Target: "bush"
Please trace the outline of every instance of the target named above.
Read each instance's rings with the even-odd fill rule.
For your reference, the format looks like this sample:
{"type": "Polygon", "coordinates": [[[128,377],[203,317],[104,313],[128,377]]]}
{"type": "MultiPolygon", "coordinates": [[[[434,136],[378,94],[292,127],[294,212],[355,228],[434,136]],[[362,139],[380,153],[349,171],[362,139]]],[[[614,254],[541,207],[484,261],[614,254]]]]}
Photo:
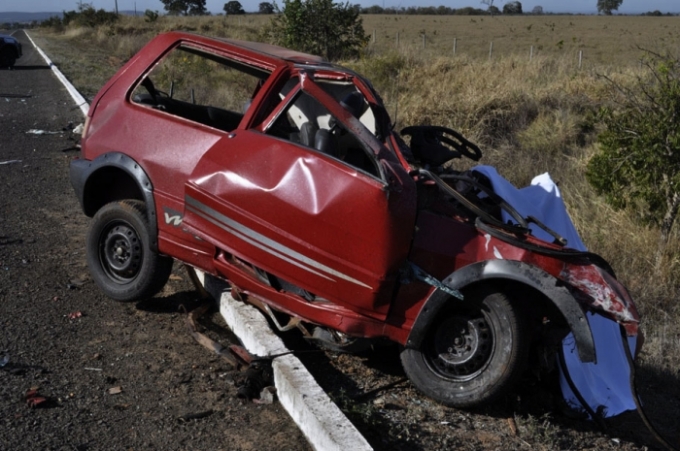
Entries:
{"type": "Polygon", "coordinates": [[[599,136],[599,151],[588,163],[587,178],[598,193],[605,195],[607,202],[616,208],[631,208],[645,221],[661,225],[659,252],[665,247],[680,207],[680,60],[672,57],[649,53],[645,64],[648,73],[639,77],[634,88],[625,88],[609,80],[616,92],[618,107],[602,109],[601,119],[606,128],[599,136]]]}
{"type": "Polygon", "coordinates": [[[108,25],[112,24],[118,20],[118,15],[112,12],[108,12],[103,9],[96,10],[90,5],[82,5],[79,9],[79,11],[64,11],[62,22],[64,26],[72,25],[76,27],[89,27],[91,28],[102,25],[108,25]]]}
{"type": "Polygon", "coordinates": [[[153,11],[149,9],[147,9],[144,14],[144,18],[145,22],[150,23],[156,22],[158,19],[159,15],[157,11],[153,11]]]}
{"type": "Polygon", "coordinates": [[[279,45],[301,51],[323,56],[329,60],[357,57],[370,38],[365,34],[359,13],[359,9],[347,3],[338,5],[331,0],[283,0],[283,8],[264,30],[265,35],[279,45]]]}

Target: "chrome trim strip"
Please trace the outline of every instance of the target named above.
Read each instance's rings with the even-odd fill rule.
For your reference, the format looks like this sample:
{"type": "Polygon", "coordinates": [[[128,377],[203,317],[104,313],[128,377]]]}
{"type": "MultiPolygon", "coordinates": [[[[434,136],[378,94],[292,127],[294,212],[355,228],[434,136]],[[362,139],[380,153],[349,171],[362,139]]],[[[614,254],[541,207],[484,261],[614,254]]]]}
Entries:
{"type": "Polygon", "coordinates": [[[215,225],[250,244],[298,267],[328,280],[334,281],[332,278],[318,271],[337,277],[368,289],[373,288],[353,278],[293,250],[249,228],[218,212],[195,199],[187,195],[184,200],[187,208],[215,225]]]}

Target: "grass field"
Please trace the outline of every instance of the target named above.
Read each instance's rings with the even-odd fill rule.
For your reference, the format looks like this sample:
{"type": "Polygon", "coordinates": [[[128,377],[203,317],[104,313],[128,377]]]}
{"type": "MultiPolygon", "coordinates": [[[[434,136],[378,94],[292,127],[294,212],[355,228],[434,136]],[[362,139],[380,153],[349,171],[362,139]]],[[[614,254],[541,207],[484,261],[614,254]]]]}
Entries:
{"type": "MultiPolygon", "coordinates": [[[[680,308],[675,300],[680,286],[680,241],[675,231],[661,271],[653,271],[659,231],[653,227],[642,227],[635,219],[635,212],[614,212],[585,182],[584,167],[594,151],[599,125],[595,119],[598,108],[611,102],[611,87],[601,75],[605,74],[624,85],[632,85],[640,71],[641,48],[662,52],[677,48],[680,40],[680,17],[529,16],[523,17],[421,16],[364,16],[365,33],[376,36],[359,60],[343,62],[369,77],[384,98],[392,116],[398,110],[398,129],[409,124],[437,124],[455,128],[483,145],[484,163],[496,166],[502,174],[519,186],[527,184],[533,176],[548,171],[559,184],[573,219],[587,247],[608,259],[632,294],[644,316],[643,329],[648,337],[640,365],[658,374],[676,375],[680,369],[680,308]],[[583,65],[578,67],[578,52],[583,50],[583,65]],[[458,47],[453,55],[454,37],[458,47]],[[528,59],[533,45],[533,60],[528,59]],[[488,56],[493,41],[493,55],[488,56]]],[[[97,29],[37,30],[31,33],[85,96],[92,97],[111,75],[155,34],[178,28],[209,35],[255,40],[269,17],[252,15],[241,17],[173,18],[163,17],[151,25],[140,18],[124,17],[118,24],[97,29]]]]}

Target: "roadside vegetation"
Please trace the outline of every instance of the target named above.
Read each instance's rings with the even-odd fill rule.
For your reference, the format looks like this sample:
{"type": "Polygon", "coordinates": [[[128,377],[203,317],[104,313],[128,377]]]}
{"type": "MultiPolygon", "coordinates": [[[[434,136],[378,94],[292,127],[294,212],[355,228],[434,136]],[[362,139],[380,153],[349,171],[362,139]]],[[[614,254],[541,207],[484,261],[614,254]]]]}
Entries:
{"type": "MultiPolygon", "coordinates": [[[[680,41],[680,17],[592,17],[558,16],[506,17],[364,15],[363,24],[367,38],[358,57],[340,62],[369,77],[382,96],[398,129],[408,125],[433,124],[454,128],[480,144],[484,152],[482,163],[495,166],[501,174],[520,187],[528,184],[534,176],[547,171],[558,183],[575,224],[589,249],[606,257],[631,292],[643,316],[646,341],[639,365],[641,383],[672,384],[680,373],[680,304],[675,300],[680,286],[680,232],[676,226],[664,231],[664,247],[660,249],[661,221],[640,221],[642,209],[615,209],[590,184],[585,176],[590,162],[603,146],[615,146],[607,134],[627,107],[621,101],[621,92],[639,92],[640,84],[659,66],[647,64],[645,48],[663,56],[680,41]],[[577,51],[584,50],[585,59],[579,68],[577,51]],[[490,41],[495,43],[490,57],[490,41]],[[453,55],[454,38],[458,47],[453,55]]],[[[92,98],[105,81],[157,33],[173,30],[185,30],[213,36],[252,40],[265,40],[272,15],[234,15],[203,17],[121,17],[114,22],[92,27],[75,24],[46,26],[29,32],[86,97],[92,98]]],[[[680,396],[680,387],[666,385],[658,396],[680,396]]],[[[625,179],[615,178],[621,189],[627,188],[625,179]]],[[[608,193],[606,180],[598,188],[599,192],[608,193]]]]}

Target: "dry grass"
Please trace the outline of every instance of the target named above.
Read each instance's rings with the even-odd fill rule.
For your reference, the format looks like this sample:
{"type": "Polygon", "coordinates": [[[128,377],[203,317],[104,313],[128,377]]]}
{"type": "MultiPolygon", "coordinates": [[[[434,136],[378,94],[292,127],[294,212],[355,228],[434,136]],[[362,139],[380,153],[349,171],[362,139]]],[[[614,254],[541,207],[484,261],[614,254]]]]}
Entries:
{"type": "MultiPolygon", "coordinates": [[[[594,152],[598,124],[594,119],[596,110],[609,99],[609,87],[599,74],[606,74],[624,85],[634,83],[641,53],[637,46],[663,51],[679,42],[680,17],[593,17],[573,16],[491,17],[364,16],[364,26],[369,34],[376,28],[376,40],[361,59],[345,63],[372,79],[392,115],[398,110],[397,129],[409,124],[437,124],[455,128],[484,145],[484,163],[496,166],[502,174],[519,186],[526,185],[535,175],[548,171],[559,184],[573,219],[587,246],[609,260],[631,292],[645,317],[644,327],[648,340],[643,356],[645,363],[675,373],[680,366],[680,309],[675,301],[680,279],[680,241],[676,235],[666,255],[662,273],[652,271],[659,230],[637,224],[633,213],[615,212],[591,190],[584,177],[585,165],[594,152]],[[578,49],[585,50],[585,65],[579,70],[575,56],[578,49]],[[494,58],[488,59],[489,41],[494,40],[494,58]],[[458,39],[458,55],[452,56],[453,37],[458,39]],[[428,39],[424,52],[420,35],[424,30],[428,39]],[[535,45],[534,58],[529,62],[529,46],[535,45]],[[397,31],[400,37],[400,48],[395,50],[397,31]]],[[[90,97],[128,59],[155,34],[175,28],[211,35],[255,40],[267,17],[247,16],[243,18],[174,18],[163,17],[151,25],[138,18],[125,18],[115,25],[94,30],[77,29],[64,32],[35,31],[38,41],[80,90],[90,97]]]]}

